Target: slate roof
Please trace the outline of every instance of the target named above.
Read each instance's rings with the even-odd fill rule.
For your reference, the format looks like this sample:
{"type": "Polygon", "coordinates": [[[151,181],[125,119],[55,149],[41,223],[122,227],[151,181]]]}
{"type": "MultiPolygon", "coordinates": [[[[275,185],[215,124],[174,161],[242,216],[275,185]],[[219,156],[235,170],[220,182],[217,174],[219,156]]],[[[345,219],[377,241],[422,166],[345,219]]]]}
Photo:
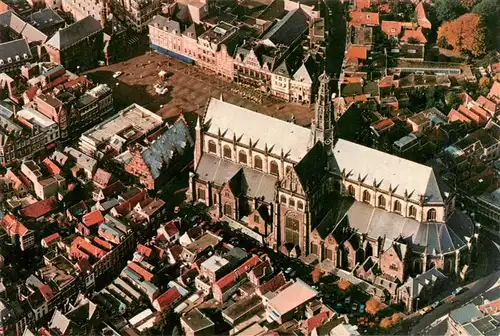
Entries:
{"type": "Polygon", "coordinates": [[[421,292],[427,285],[431,285],[439,279],[444,279],[447,277],[440,272],[440,271],[435,268],[432,268],[422,274],[418,275],[414,278],[410,277],[407,280],[402,286],[405,290],[407,290],[411,298],[415,298],[419,296],[421,292]]]}
{"type": "Polygon", "coordinates": [[[169,32],[173,33],[175,31],[179,36],[181,33],[181,28],[180,23],[175,20],[172,20],[161,15],[155,15],[148,24],[159,29],[163,29],[169,32]]]}
{"type": "Polygon", "coordinates": [[[37,42],[42,43],[47,40],[47,36],[35,27],[21,19],[14,12],[8,11],[0,14],[0,26],[8,27],[16,33],[26,39],[28,43],[37,42]]]}
{"type": "Polygon", "coordinates": [[[162,168],[167,167],[169,164],[175,153],[181,154],[189,147],[193,146],[193,141],[188,127],[183,121],[179,119],[154,142],[142,152],[144,160],[148,166],[154,179],[156,179],[160,176],[162,168]]]}
{"type": "Polygon", "coordinates": [[[326,149],[321,142],[317,142],[306,155],[294,168],[297,176],[305,192],[307,193],[310,191],[314,190],[318,187],[320,182],[326,174],[326,170],[328,162],[326,149]]]}
{"type": "Polygon", "coordinates": [[[234,136],[239,143],[248,144],[250,140],[257,149],[264,151],[266,144],[269,152],[275,155],[281,155],[281,151],[290,160],[294,162],[299,162],[307,153],[310,140],[310,130],[306,128],[231,104],[215,98],[211,98],[204,119],[205,126],[208,126],[207,132],[217,136],[220,131],[224,138],[232,141],[234,136]]]}
{"type": "Polygon", "coordinates": [[[30,15],[28,20],[32,25],[41,30],[51,26],[63,23],[65,21],[51,8],[45,8],[34,12],[30,15]]]}
{"type": "Polygon", "coordinates": [[[87,17],[62,29],[57,31],[46,43],[56,49],[61,50],[67,48],[85,38],[102,30],[100,23],[91,16],[87,16],[87,17]]]}
{"type": "Polygon", "coordinates": [[[303,33],[308,27],[308,17],[306,13],[300,8],[288,12],[286,16],[272,27],[260,40],[267,40],[271,41],[275,46],[280,44],[289,46],[293,44],[303,33]]]}
{"type": "MultiPolygon", "coordinates": [[[[10,57],[13,63],[20,61],[16,61],[16,56],[20,56],[20,60],[31,60],[33,57],[28,44],[26,40],[24,38],[2,43],[0,43],[0,60],[3,60],[5,66],[8,64],[8,58],[10,57]]],[[[2,66],[0,64],[0,69],[2,66]]]]}
{"type": "Polygon", "coordinates": [[[334,162],[331,163],[338,173],[344,172],[349,179],[357,180],[359,176],[365,183],[372,185],[375,180],[381,189],[388,191],[391,186],[394,190],[394,194],[404,198],[406,189],[409,198],[414,201],[420,201],[420,195],[426,195],[426,204],[436,203],[440,204],[444,201],[433,170],[431,167],[420,164],[348,141],[339,138],[334,148],[334,162]]]}

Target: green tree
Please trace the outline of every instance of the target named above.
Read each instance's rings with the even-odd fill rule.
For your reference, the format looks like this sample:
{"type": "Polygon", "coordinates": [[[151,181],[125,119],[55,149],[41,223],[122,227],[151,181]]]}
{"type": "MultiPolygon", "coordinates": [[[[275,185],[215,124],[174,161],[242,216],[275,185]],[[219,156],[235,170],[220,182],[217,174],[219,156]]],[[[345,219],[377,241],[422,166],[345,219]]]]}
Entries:
{"type": "Polygon", "coordinates": [[[465,9],[463,8],[460,0],[435,0],[433,4],[434,4],[433,9],[434,9],[436,20],[440,23],[458,18],[461,15],[465,13],[465,9]]]}
{"type": "Polygon", "coordinates": [[[486,32],[487,42],[489,47],[494,49],[499,48],[500,44],[500,34],[497,33],[500,31],[500,0],[483,0],[473,7],[472,13],[478,14],[482,17],[484,24],[486,28],[486,32]]]}

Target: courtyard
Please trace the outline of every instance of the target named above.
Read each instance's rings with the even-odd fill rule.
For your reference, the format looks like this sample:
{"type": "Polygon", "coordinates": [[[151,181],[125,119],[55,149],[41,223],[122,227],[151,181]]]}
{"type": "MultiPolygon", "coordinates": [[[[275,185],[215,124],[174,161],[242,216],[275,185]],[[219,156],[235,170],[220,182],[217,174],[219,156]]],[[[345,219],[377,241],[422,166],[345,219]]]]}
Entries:
{"type": "Polygon", "coordinates": [[[288,121],[294,120],[297,124],[305,126],[310,124],[313,113],[313,106],[283,102],[271,96],[227,82],[213,74],[207,73],[195,66],[186,64],[166,56],[155,53],[147,53],[122,62],[97,68],[86,73],[89,79],[97,83],[104,83],[113,88],[116,109],[121,109],[133,103],[137,103],[160,115],[164,118],[169,118],[185,112],[194,112],[201,115],[209,97],[220,98],[222,93],[224,101],[256,111],[277,118],[288,121]],[[157,74],[162,70],[171,75],[165,82],[169,91],[162,95],[156,94],[154,85],[162,81],[157,74]],[[121,76],[113,79],[113,74],[118,71],[123,72],[121,76]]]}

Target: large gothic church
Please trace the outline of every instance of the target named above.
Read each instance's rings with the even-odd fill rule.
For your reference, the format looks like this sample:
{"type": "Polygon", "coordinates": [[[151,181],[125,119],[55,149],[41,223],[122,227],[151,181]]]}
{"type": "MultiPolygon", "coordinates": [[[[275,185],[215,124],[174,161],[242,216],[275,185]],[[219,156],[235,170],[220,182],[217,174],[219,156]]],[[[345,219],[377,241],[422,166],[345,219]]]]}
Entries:
{"type": "Polygon", "coordinates": [[[455,198],[436,177],[432,168],[335,137],[335,131],[341,124],[332,108],[329,86],[330,78],[324,72],[320,77],[314,117],[310,129],[277,119],[213,98],[208,102],[205,112],[196,124],[195,171],[191,174],[189,196],[192,200],[206,203],[214,217],[227,221],[233,227],[238,228],[265,244],[288,255],[329,261],[332,266],[352,270],[369,260],[376,260],[382,273],[391,278],[403,280],[408,274],[420,274],[433,267],[440,269],[447,273],[458,273],[469,261],[469,252],[474,236],[474,225],[468,217],[455,208],[455,198]]]}

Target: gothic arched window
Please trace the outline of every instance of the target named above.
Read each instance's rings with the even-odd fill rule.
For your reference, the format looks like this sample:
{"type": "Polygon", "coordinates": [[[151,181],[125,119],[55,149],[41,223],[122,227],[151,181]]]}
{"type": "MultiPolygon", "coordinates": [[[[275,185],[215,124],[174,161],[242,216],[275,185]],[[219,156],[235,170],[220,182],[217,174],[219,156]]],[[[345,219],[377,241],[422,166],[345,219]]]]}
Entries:
{"type": "Polygon", "coordinates": [[[365,202],[370,203],[371,197],[370,193],[368,192],[370,191],[364,190],[363,195],[363,202],[365,202]]]}
{"type": "Polygon", "coordinates": [[[223,150],[223,154],[224,158],[231,159],[232,159],[232,153],[231,149],[228,145],[224,145],[223,150]]]}
{"type": "Polygon", "coordinates": [[[239,163],[247,164],[247,155],[245,151],[241,150],[240,149],[239,156],[239,163]]]}
{"type": "Polygon", "coordinates": [[[436,210],[432,208],[427,211],[427,221],[435,221],[436,219],[436,210]]]}
{"type": "Polygon", "coordinates": [[[401,204],[397,199],[394,203],[394,212],[400,213],[401,211],[401,204]]]}
{"type": "Polygon", "coordinates": [[[217,152],[217,147],[215,141],[211,140],[209,140],[208,143],[208,152],[211,153],[216,154],[217,152]]]}
{"type": "Polygon", "coordinates": [[[384,208],[386,207],[386,201],[384,196],[383,195],[379,195],[378,200],[378,205],[379,207],[384,208]]]}
{"type": "Polygon", "coordinates": [[[264,169],[263,168],[263,164],[262,160],[260,156],[255,156],[254,159],[254,168],[260,170],[264,169]]]}
{"type": "Polygon", "coordinates": [[[409,208],[409,211],[408,216],[412,218],[416,218],[417,214],[417,212],[415,206],[411,205],[409,208]]]}
{"type": "Polygon", "coordinates": [[[273,175],[277,176],[279,175],[279,171],[278,164],[277,165],[276,161],[271,161],[270,164],[270,173],[273,175]]]}

